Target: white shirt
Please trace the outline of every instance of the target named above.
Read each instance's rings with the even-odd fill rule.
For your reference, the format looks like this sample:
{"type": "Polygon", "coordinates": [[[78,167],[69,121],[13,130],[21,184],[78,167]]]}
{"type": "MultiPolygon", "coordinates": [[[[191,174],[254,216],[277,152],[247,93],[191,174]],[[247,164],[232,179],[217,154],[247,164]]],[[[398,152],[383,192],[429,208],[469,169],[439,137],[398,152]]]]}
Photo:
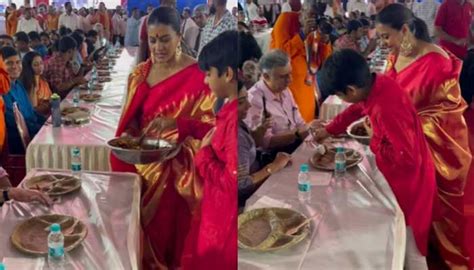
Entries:
{"type": "Polygon", "coordinates": [[[124,17],[116,13],[116,14],[113,15],[112,19],[113,31],[113,35],[116,35],[124,37],[125,36],[126,28],[126,21],[124,17]]]}
{"type": "Polygon", "coordinates": [[[137,19],[132,16],[127,20],[127,30],[125,36],[125,46],[138,46],[139,42],[138,38],[140,30],[141,20],[137,19]]]}
{"type": "MultiPolygon", "coordinates": [[[[185,43],[188,47],[189,48],[193,50],[195,49],[196,41],[198,37],[200,30],[199,26],[191,19],[187,23],[184,29],[183,38],[185,43]]],[[[201,31],[203,30],[202,28],[201,31]]],[[[202,31],[201,34],[202,36],[202,31]]]]}
{"type": "Polygon", "coordinates": [[[437,11],[440,5],[438,1],[434,0],[422,0],[421,2],[415,1],[413,4],[413,11],[415,15],[416,16],[421,19],[427,24],[430,35],[430,36],[434,36],[434,23],[437,13],[437,11]]]}
{"type": "Polygon", "coordinates": [[[42,29],[39,24],[39,23],[35,18],[31,18],[28,20],[23,17],[19,20],[16,33],[17,32],[22,32],[22,31],[28,34],[30,32],[35,31],[39,33],[43,32],[42,31],[42,29]]]}
{"type": "Polygon", "coordinates": [[[67,15],[67,13],[64,13],[60,15],[58,25],[60,29],[61,26],[65,26],[65,27],[70,29],[73,31],[79,28],[79,20],[78,16],[73,13],[70,14],[72,15],[67,15]]]}
{"type": "Polygon", "coordinates": [[[292,10],[290,4],[287,2],[285,2],[282,6],[282,12],[281,10],[282,14],[284,12],[291,12],[292,10]]]}
{"type": "Polygon", "coordinates": [[[247,10],[249,18],[250,22],[251,21],[259,17],[258,12],[258,7],[255,3],[251,2],[251,3],[247,5],[247,10]]]}
{"type": "Polygon", "coordinates": [[[368,4],[364,1],[366,0],[358,0],[360,1],[354,0],[349,0],[348,4],[347,5],[347,12],[351,12],[358,11],[361,13],[366,13],[364,14],[368,15],[368,4]]]}

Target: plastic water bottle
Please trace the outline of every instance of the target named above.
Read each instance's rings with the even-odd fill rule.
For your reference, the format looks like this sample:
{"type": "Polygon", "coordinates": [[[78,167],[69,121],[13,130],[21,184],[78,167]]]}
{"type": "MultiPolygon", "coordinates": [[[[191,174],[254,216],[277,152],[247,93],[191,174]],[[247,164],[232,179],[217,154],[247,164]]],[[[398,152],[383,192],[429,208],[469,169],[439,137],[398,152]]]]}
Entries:
{"type": "Polygon", "coordinates": [[[61,269],[64,265],[65,261],[64,250],[64,236],[61,231],[61,225],[55,223],[50,226],[50,232],[48,236],[48,262],[50,269],[61,269]]]}
{"type": "Polygon", "coordinates": [[[95,64],[94,63],[91,73],[91,80],[96,80],[97,78],[97,68],[95,64]]]}
{"type": "Polygon", "coordinates": [[[311,184],[309,180],[309,168],[308,164],[302,164],[300,167],[300,171],[298,175],[298,199],[303,202],[307,202],[310,201],[311,197],[311,184]]]}
{"type": "Polygon", "coordinates": [[[4,264],[0,262],[0,270],[5,270],[6,268],[4,264]]]}
{"type": "Polygon", "coordinates": [[[345,151],[344,147],[338,147],[336,148],[335,163],[335,170],[334,172],[336,180],[340,180],[344,179],[346,171],[346,160],[345,151]]]}
{"type": "Polygon", "coordinates": [[[115,43],[115,48],[114,48],[116,52],[121,46],[121,45],[119,41],[119,39],[117,39],[115,43]]]}
{"type": "Polygon", "coordinates": [[[60,97],[58,94],[54,93],[55,94],[52,94],[50,99],[51,105],[51,114],[53,127],[60,127],[62,123],[62,120],[60,108],[60,97]]]}
{"type": "Polygon", "coordinates": [[[73,105],[74,107],[78,107],[79,106],[80,98],[79,89],[73,89],[73,98],[72,96],[73,105]]]}
{"type": "Polygon", "coordinates": [[[74,147],[71,152],[72,152],[71,165],[72,174],[75,178],[76,177],[80,178],[81,171],[82,169],[82,165],[80,153],[80,149],[78,147],[74,147]]]}

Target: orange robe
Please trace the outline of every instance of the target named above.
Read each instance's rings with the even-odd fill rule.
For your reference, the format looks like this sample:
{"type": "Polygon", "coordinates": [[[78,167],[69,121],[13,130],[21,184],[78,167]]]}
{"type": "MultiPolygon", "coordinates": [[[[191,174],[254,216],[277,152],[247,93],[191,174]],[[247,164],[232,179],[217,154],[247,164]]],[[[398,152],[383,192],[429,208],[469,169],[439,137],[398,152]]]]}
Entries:
{"type": "Polygon", "coordinates": [[[6,31],[8,35],[13,37],[16,32],[18,23],[18,11],[14,10],[16,11],[12,11],[8,16],[7,21],[6,23],[7,27],[6,31]]]}
{"type": "Polygon", "coordinates": [[[292,73],[292,82],[289,87],[298,106],[300,112],[303,118],[308,123],[316,117],[316,108],[317,98],[316,94],[315,77],[312,84],[313,85],[307,85],[305,81],[307,74],[307,70],[305,44],[299,34],[300,28],[299,17],[299,13],[295,12],[288,12],[280,14],[273,28],[271,46],[272,49],[280,49],[286,52],[291,59],[292,73]]]}
{"type": "Polygon", "coordinates": [[[319,32],[315,38],[314,34],[310,34],[307,39],[308,44],[317,44],[316,47],[313,45],[313,52],[311,56],[310,63],[312,69],[314,69],[319,70],[332,53],[333,49],[331,43],[324,43],[320,40],[321,38],[319,34],[319,32]]]}
{"type": "Polygon", "coordinates": [[[99,11],[99,23],[103,25],[106,38],[109,39],[110,37],[110,20],[109,16],[107,12],[103,13],[99,11]]]}
{"type": "Polygon", "coordinates": [[[393,55],[389,59],[389,66],[387,74],[396,80],[411,97],[420,118],[424,133],[432,153],[435,165],[441,216],[435,220],[433,226],[438,248],[444,260],[451,269],[467,269],[469,258],[468,250],[472,250],[474,243],[469,243],[467,248],[463,242],[467,231],[471,230],[466,227],[466,214],[464,209],[465,199],[474,196],[465,189],[466,182],[474,181],[474,179],[467,179],[472,157],[469,149],[468,130],[463,114],[467,106],[461,95],[458,80],[461,68],[461,61],[451,54],[449,60],[439,53],[427,53],[398,73],[392,66],[397,60],[393,55]]]}

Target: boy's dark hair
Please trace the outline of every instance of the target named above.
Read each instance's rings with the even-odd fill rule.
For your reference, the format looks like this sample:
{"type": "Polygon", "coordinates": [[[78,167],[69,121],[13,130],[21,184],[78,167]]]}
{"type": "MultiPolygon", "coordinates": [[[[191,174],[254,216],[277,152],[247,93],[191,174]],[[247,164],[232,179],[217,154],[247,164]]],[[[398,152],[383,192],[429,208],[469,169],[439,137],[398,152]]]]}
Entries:
{"type": "Polygon", "coordinates": [[[39,33],[35,31],[32,31],[28,33],[28,38],[29,36],[30,41],[40,41],[40,37],[39,33]]]}
{"type": "Polygon", "coordinates": [[[198,60],[200,69],[204,71],[209,71],[213,67],[218,70],[218,75],[221,76],[226,70],[229,67],[233,68],[235,75],[237,72],[239,61],[239,57],[234,57],[240,55],[241,51],[240,53],[238,46],[238,32],[234,30],[230,31],[226,31],[222,33],[206,45],[202,50],[199,56],[198,60]]]}
{"type": "Polygon", "coordinates": [[[17,41],[22,41],[26,43],[29,43],[30,40],[29,39],[28,34],[22,31],[17,33],[13,36],[15,37],[17,41]]]}
{"type": "Polygon", "coordinates": [[[323,20],[323,21],[320,22],[319,27],[321,33],[323,34],[330,35],[333,31],[334,30],[332,25],[328,22],[323,20]]]}
{"type": "Polygon", "coordinates": [[[251,33],[245,32],[239,32],[238,36],[239,40],[239,53],[238,58],[239,56],[239,62],[238,67],[242,69],[242,65],[248,60],[254,60],[258,61],[262,56],[262,52],[257,42],[251,33]]]}
{"type": "Polygon", "coordinates": [[[59,35],[62,37],[68,35],[72,32],[71,29],[68,28],[64,26],[62,26],[59,30],[59,35]]]}
{"type": "Polygon", "coordinates": [[[353,32],[353,31],[357,31],[359,28],[363,27],[362,23],[360,21],[356,20],[353,20],[349,21],[346,28],[347,28],[347,31],[349,34],[353,32]]]}
{"type": "Polygon", "coordinates": [[[58,49],[61,53],[65,53],[69,51],[70,50],[75,49],[77,48],[77,44],[75,40],[72,37],[68,36],[63,36],[59,41],[58,45],[58,49]]]}
{"type": "Polygon", "coordinates": [[[359,20],[363,26],[364,27],[370,27],[370,24],[369,20],[365,19],[366,18],[363,18],[359,19],[359,20]]]}
{"type": "Polygon", "coordinates": [[[0,49],[0,53],[4,60],[12,56],[19,55],[18,51],[14,48],[9,46],[5,46],[0,49]]]}
{"type": "Polygon", "coordinates": [[[337,91],[346,94],[348,86],[355,86],[359,88],[366,89],[371,86],[372,78],[369,67],[364,57],[357,52],[351,49],[344,49],[337,51],[326,60],[320,72],[320,85],[321,91],[333,96],[337,91]]]}
{"type": "Polygon", "coordinates": [[[85,32],[81,29],[77,29],[72,32],[74,33],[78,33],[82,35],[85,35],[85,32]]]}
{"type": "Polygon", "coordinates": [[[463,97],[468,104],[469,105],[471,104],[474,96],[474,50],[469,50],[468,54],[463,63],[463,67],[460,76],[459,80],[461,89],[461,93],[463,97]]]}
{"type": "Polygon", "coordinates": [[[40,33],[40,38],[43,37],[48,37],[46,38],[50,39],[50,37],[48,33],[47,32],[44,32],[40,33]]]}
{"type": "Polygon", "coordinates": [[[82,36],[82,35],[77,32],[75,32],[70,35],[70,37],[72,37],[75,41],[77,46],[75,47],[78,49],[80,49],[84,40],[82,36]]]}
{"type": "Polygon", "coordinates": [[[98,32],[94,30],[91,30],[87,32],[86,37],[96,37],[98,36],[98,32]]]}

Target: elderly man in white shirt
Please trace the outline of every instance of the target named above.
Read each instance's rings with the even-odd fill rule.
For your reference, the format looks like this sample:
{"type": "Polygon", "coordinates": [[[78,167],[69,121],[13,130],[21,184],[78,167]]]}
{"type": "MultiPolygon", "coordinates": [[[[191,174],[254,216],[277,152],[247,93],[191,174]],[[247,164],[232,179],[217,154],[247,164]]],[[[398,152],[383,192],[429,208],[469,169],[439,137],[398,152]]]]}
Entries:
{"type": "Polygon", "coordinates": [[[122,46],[124,45],[124,41],[126,29],[126,19],[123,15],[123,11],[121,6],[116,6],[116,11],[112,18],[112,26],[113,39],[113,43],[116,44],[117,40],[119,41],[122,46]]]}
{"type": "Polygon", "coordinates": [[[71,2],[66,2],[64,6],[65,6],[66,12],[60,15],[58,25],[60,29],[63,26],[72,30],[73,31],[79,28],[79,19],[77,15],[72,12],[72,7],[71,2]]]}
{"type": "Polygon", "coordinates": [[[258,6],[252,1],[254,0],[247,0],[246,2],[246,6],[247,14],[249,21],[251,21],[257,19],[259,16],[258,10],[258,6]]]}
{"type": "Polygon", "coordinates": [[[25,8],[24,12],[24,16],[19,20],[16,33],[17,32],[23,32],[28,33],[34,31],[39,33],[42,32],[42,28],[39,24],[38,20],[32,17],[32,12],[31,8],[25,8]]]}
{"type": "Polygon", "coordinates": [[[368,4],[366,1],[367,0],[349,0],[347,6],[347,12],[351,13],[352,12],[358,11],[361,13],[365,13],[363,14],[368,15],[369,11],[368,4]]]}
{"type": "Polygon", "coordinates": [[[202,32],[206,24],[209,11],[206,4],[200,4],[195,7],[193,11],[192,17],[186,25],[183,33],[183,37],[185,44],[189,47],[187,48],[191,49],[196,55],[199,50],[200,43],[201,37],[202,32]]]}
{"type": "Polygon", "coordinates": [[[432,38],[435,35],[434,30],[435,29],[434,24],[439,6],[440,6],[439,2],[436,0],[417,0],[413,2],[413,11],[415,15],[416,16],[421,19],[427,24],[430,35],[432,38]]]}

